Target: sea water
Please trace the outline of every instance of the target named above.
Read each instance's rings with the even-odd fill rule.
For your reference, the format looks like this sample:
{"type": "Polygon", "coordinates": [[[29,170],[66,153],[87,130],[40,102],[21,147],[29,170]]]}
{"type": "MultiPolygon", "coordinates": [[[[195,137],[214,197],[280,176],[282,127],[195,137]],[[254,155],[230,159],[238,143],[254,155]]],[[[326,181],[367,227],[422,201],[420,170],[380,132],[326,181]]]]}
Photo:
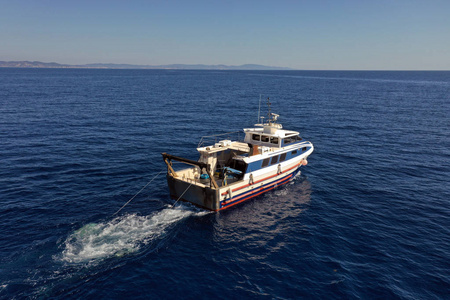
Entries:
{"type": "Polygon", "coordinates": [[[177,298],[200,299],[276,298],[357,299],[445,299],[450,292],[450,117],[450,72],[256,71],[14,69],[0,69],[0,299],[34,298],[39,299],[158,299],[177,298]],[[209,213],[179,202],[172,210],[164,173],[157,176],[165,167],[161,151],[197,160],[196,146],[201,136],[238,130],[256,124],[260,94],[263,108],[268,96],[285,129],[299,130],[303,138],[313,142],[315,151],[292,183],[219,213],[209,213]],[[156,179],[116,215],[117,211],[156,175],[156,179]]]}

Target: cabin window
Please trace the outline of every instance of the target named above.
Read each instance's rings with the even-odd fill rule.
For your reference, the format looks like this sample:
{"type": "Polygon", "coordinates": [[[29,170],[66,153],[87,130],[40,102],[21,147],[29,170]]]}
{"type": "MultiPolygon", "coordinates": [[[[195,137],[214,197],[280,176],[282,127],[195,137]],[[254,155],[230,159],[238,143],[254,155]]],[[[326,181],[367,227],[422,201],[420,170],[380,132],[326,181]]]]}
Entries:
{"type": "Polygon", "coordinates": [[[272,137],[271,136],[270,141],[272,144],[277,144],[278,146],[278,138],[276,137],[272,137]]]}
{"type": "Polygon", "coordinates": [[[303,147],[302,150],[304,152],[308,149],[305,147],[303,147]]]}
{"type": "Polygon", "coordinates": [[[272,156],[271,165],[272,165],[277,163],[278,161],[278,156],[274,156],[273,158],[272,156]]]}
{"type": "Polygon", "coordinates": [[[252,137],[252,139],[256,141],[260,141],[260,135],[256,134],[253,134],[252,137]]]}
{"type": "Polygon", "coordinates": [[[262,164],[262,168],[266,167],[267,166],[268,166],[270,159],[271,158],[267,158],[263,160],[262,164]]]}
{"type": "Polygon", "coordinates": [[[280,160],[278,161],[282,162],[285,161],[287,153],[284,153],[280,155],[280,160]]]}
{"type": "Polygon", "coordinates": [[[295,150],[291,152],[292,155],[296,155],[297,154],[297,150],[295,150]]]}
{"type": "Polygon", "coordinates": [[[302,139],[301,137],[297,136],[290,136],[292,137],[288,137],[284,139],[284,143],[285,145],[288,144],[298,141],[301,141],[302,139]]]}
{"type": "Polygon", "coordinates": [[[261,136],[261,141],[264,142],[269,142],[269,137],[267,136],[263,136],[265,135],[261,136]]]}

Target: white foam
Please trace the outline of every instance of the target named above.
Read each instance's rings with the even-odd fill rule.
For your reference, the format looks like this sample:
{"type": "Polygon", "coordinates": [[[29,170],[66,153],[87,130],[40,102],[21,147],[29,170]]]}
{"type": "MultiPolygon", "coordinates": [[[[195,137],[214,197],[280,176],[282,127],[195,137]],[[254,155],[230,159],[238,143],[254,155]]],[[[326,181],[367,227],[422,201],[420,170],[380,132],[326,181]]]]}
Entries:
{"type": "Polygon", "coordinates": [[[291,182],[299,178],[300,176],[301,178],[301,171],[300,171],[296,173],[293,177],[291,182]]]}
{"type": "Polygon", "coordinates": [[[119,256],[139,250],[141,245],[149,243],[164,234],[167,228],[171,225],[189,216],[196,215],[200,216],[206,214],[203,212],[197,212],[183,208],[178,208],[174,209],[168,208],[148,216],[140,216],[133,214],[118,217],[110,221],[101,223],[89,223],[73,233],[65,240],[65,248],[62,253],[62,260],[67,262],[74,263],[88,262],[113,256],[119,256]]]}

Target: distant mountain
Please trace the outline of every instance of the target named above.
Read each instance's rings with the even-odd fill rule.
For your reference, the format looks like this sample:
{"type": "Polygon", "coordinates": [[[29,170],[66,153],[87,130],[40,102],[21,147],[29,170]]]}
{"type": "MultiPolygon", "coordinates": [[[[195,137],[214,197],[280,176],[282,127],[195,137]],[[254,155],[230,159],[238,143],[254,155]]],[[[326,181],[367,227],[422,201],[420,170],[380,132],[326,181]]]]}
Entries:
{"type": "Polygon", "coordinates": [[[46,63],[35,61],[0,61],[0,67],[22,68],[66,68],[70,67],[69,65],[65,65],[56,63],[54,62],[46,63]]]}
{"type": "Polygon", "coordinates": [[[196,70],[292,70],[289,68],[268,66],[253,64],[246,64],[238,66],[218,65],[192,64],[180,64],[158,65],[153,66],[151,65],[116,64],[108,63],[109,64],[100,63],[77,65],[61,64],[53,62],[48,63],[36,61],[0,61],[0,67],[17,68],[81,68],[104,69],[173,69],[196,70]]]}

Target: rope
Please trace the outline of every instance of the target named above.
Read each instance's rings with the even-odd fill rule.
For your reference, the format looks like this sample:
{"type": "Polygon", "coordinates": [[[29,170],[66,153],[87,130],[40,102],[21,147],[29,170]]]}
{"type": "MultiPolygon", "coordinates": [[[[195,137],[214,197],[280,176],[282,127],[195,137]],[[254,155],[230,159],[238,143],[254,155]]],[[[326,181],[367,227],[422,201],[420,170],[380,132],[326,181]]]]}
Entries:
{"type": "Polygon", "coordinates": [[[172,208],[174,208],[176,203],[177,203],[186,192],[191,186],[193,183],[194,182],[192,182],[181,195],[172,206],[172,208]]]}
{"type": "Polygon", "coordinates": [[[165,168],[162,170],[151,179],[141,190],[130,199],[117,211],[113,214],[113,216],[120,212],[123,208],[127,205],[140,193],[150,184],[153,180],[165,170],[165,168]]]}

